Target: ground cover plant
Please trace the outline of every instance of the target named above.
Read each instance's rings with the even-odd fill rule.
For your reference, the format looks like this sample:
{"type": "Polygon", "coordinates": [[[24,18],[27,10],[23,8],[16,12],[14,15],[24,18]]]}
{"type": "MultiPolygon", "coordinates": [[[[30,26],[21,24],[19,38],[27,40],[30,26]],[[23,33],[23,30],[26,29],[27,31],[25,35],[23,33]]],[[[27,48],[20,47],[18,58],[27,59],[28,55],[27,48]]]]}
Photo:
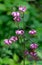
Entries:
{"type": "Polygon", "coordinates": [[[40,0],[39,1],[35,0],[31,1],[33,0],[0,0],[0,65],[42,65],[42,12],[41,14],[42,10],[41,7],[42,1],[40,0]]]}

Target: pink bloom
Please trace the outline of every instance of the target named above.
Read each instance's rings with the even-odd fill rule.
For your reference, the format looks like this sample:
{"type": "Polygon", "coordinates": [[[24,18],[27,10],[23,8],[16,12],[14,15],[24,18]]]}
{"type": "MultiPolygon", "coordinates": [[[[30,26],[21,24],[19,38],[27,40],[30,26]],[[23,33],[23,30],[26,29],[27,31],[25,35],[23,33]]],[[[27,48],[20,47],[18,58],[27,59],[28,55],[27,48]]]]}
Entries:
{"type": "Polygon", "coordinates": [[[20,15],[20,13],[18,12],[12,12],[12,16],[17,17],[21,16],[20,15]]]}
{"type": "Polygon", "coordinates": [[[21,18],[19,17],[15,20],[18,22],[22,21],[21,20],[21,18]]]}
{"type": "Polygon", "coordinates": [[[36,44],[31,44],[30,47],[31,49],[35,49],[39,46],[36,44]]]}
{"type": "Polygon", "coordinates": [[[30,29],[29,34],[35,35],[33,34],[36,34],[36,30],[31,30],[30,29]]]}
{"type": "Polygon", "coordinates": [[[21,35],[24,34],[24,30],[19,30],[21,31],[21,35]]]}
{"type": "Polygon", "coordinates": [[[9,44],[13,43],[11,42],[13,41],[9,40],[9,44]]]}
{"type": "Polygon", "coordinates": [[[17,19],[17,17],[15,17],[12,19],[16,21],[17,19]]]}
{"type": "Polygon", "coordinates": [[[10,40],[15,42],[16,41],[19,39],[15,36],[12,36],[10,39],[10,40]]]}
{"type": "Polygon", "coordinates": [[[32,56],[36,56],[38,54],[35,52],[30,52],[31,57],[32,56]]]}
{"type": "Polygon", "coordinates": [[[20,13],[18,12],[12,12],[13,17],[15,17],[12,19],[18,22],[20,22],[21,18],[20,17],[20,13]]]}
{"type": "Polygon", "coordinates": [[[7,39],[4,40],[5,44],[9,44],[9,40],[7,39]]]}
{"type": "Polygon", "coordinates": [[[20,6],[19,9],[20,11],[25,12],[26,11],[26,7],[22,6],[20,6]]]}
{"type": "Polygon", "coordinates": [[[17,30],[16,31],[15,33],[17,34],[21,34],[21,31],[17,30]]]}
{"type": "Polygon", "coordinates": [[[12,12],[12,16],[16,16],[16,12],[12,12]]]}
{"type": "Polygon", "coordinates": [[[19,11],[18,13],[17,11],[16,13],[19,18],[20,14],[19,11]]]}
{"type": "Polygon", "coordinates": [[[16,30],[16,32],[14,33],[22,35],[24,34],[24,31],[22,30],[16,30]]]}
{"type": "Polygon", "coordinates": [[[7,39],[6,39],[4,40],[5,44],[11,44],[13,42],[7,39]]]}
{"type": "Polygon", "coordinates": [[[18,22],[22,21],[21,20],[21,18],[19,17],[14,17],[13,19],[18,22]]]}

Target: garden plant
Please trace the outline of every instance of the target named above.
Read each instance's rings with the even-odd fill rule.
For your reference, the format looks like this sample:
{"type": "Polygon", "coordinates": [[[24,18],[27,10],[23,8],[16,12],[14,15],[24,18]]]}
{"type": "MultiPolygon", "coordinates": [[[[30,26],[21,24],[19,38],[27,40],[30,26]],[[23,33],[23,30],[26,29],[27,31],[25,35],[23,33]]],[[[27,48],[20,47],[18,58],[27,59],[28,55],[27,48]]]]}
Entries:
{"type": "Polygon", "coordinates": [[[40,0],[39,1],[35,0],[0,0],[0,65],[42,65],[42,17],[41,19],[42,15],[41,10],[42,12],[41,6],[42,2],[41,4],[42,1],[40,0]]]}

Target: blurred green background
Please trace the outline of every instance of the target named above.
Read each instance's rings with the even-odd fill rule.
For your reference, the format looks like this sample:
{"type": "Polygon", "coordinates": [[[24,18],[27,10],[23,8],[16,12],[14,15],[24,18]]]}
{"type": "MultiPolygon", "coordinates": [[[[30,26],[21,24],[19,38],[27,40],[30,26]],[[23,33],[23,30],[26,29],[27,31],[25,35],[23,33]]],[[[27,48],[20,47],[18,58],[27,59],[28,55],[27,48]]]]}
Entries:
{"type": "MultiPolygon", "coordinates": [[[[29,26],[37,31],[37,36],[35,38],[31,38],[33,41],[39,45],[38,49],[36,50],[39,57],[42,59],[42,7],[41,9],[42,5],[42,0],[0,0],[0,65],[23,65],[24,60],[23,59],[20,51],[22,50],[22,46],[18,43],[20,42],[16,42],[15,44],[9,45],[9,46],[4,44],[3,40],[7,38],[9,38],[14,35],[15,35],[15,30],[19,29],[18,28],[15,23],[14,23],[12,15],[11,17],[11,12],[14,11],[18,10],[18,7],[21,6],[26,6],[27,10],[25,13],[24,18],[24,23],[23,20],[20,22],[19,23],[19,27],[25,30],[26,32],[25,31],[26,35],[25,33],[27,39],[29,36],[27,33],[28,30],[31,30],[27,27],[29,26]],[[24,27],[27,26],[26,28],[24,27]]],[[[42,60],[37,61],[36,64],[34,64],[34,61],[29,61],[27,58],[25,61],[25,65],[38,65],[42,65],[42,60]]],[[[31,44],[31,41],[28,41],[26,44],[27,50],[30,42],[31,44]]],[[[21,40],[20,41],[21,43],[21,40]]]]}

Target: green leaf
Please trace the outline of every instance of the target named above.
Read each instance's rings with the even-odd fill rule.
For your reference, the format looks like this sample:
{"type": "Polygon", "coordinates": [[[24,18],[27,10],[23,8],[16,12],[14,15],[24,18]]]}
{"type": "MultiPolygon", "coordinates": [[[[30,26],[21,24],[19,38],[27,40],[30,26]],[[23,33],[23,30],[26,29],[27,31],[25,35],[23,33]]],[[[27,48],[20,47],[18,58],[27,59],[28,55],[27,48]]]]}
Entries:
{"type": "Polygon", "coordinates": [[[25,65],[29,65],[30,62],[27,60],[25,60],[25,65]]]}
{"type": "Polygon", "coordinates": [[[1,23],[8,21],[10,18],[6,15],[2,15],[1,14],[0,19],[2,22],[0,22],[1,23]]]}
{"type": "Polygon", "coordinates": [[[40,59],[42,59],[42,47],[41,47],[38,45],[39,46],[36,50],[37,54],[40,59]]]}
{"type": "Polygon", "coordinates": [[[20,65],[23,65],[24,63],[24,61],[22,61],[20,65]]]}
{"type": "Polygon", "coordinates": [[[1,57],[0,60],[0,64],[4,63],[3,62],[1,57]]]}
{"type": "Polygon", "coordinates": [[[6,11],[6,8],[4,4],[0,4],[0,11],[6,11]]]}
{"type": "Polygon", "coordinates": [[[28,65],[29,65],[29,61],[25,59],[25,60],[22,61],[20,65],[25,65],[23,64],[28,65]]]}
{"type": "Polygon", "coordinates": [[[42,61],[37,61],[37,64],[35,65],[42,65],[42,61]]]}
{"type": "Polygon", "coordinates": [[[20,29],[25,27],[25,25],[24,21],[20,21],[22,22],[19,22],[19,27],[20,29]]]}
{"type": "Polygon", "coordinates": [[[6,57],[4,58],[3,59],[4,62],[2,63],[12,65],[16,65],[14,61],[12,61],[14,60],[6,57]]]}
{"type": "Polygon", "coordinates": [[[42,51],[37,51],[38,58],[39,56],[42,60],[42,51]]]}
{"type": "Polygon", "coordinates": [[[26,12],[24,15],[23,22],[27,22],[29,19],[29,12],[26,12]]]}
{"type": "Polygon", "coordinates": [[[15,54],[14,54],[13,58],[16,63],[19,59],[19,57],[15,54]]]}
{"type": "Polygon", "coordinates": [[[4,63],[3,61],[4,64],[9,64],[10,61],[9,58],[5,57],[6,58],[3,58],[4,63]]]}
{"type": "Polygon", "coordinates": [[[42,26],[37,28],[36,27],[38,39],[40,41],[42,41],[42,26]]]}
{"type": "Polygon", "coordinates": [[[15,0],[14,3],[14,5],[21,6],[25,6],[28,10],[30,7],[30,6],[27,2],[20,0],[15,0]]]}
{"type": "Polygon", "coordinates": [[[11,7],[11,0],[5,0],[4,2],[6,6],[7,7],[11,7]]]}

